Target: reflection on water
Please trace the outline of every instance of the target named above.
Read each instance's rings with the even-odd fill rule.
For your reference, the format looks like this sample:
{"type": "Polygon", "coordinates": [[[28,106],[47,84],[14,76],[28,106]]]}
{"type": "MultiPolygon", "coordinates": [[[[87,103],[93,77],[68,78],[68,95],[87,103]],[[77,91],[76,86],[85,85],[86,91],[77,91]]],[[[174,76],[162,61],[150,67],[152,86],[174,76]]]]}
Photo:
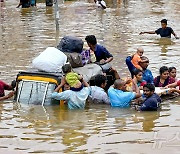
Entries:
{"type": "MultiPolygon", "coordinates": [[[[179,40],[171,39],[161,39],[155,35],[139,35],[140,31],[154,30],[159,28],[161,18],[168,18],[168,25],[172,27],[178,36],[180,29],[179,25],[180,19],[179,13],[180,9],[180,4],[179,0],[174,0],[170,1],[164,0],[107,0],[107,9],[102,11],[94,6],[93,0],[83,1],[66,1],[59,5],[60,17],[60,31],[56,34],[53,8],[49,7],[45,7],[45,3],[37,3],[37,7],[25,9],[17,9],[17,0],[11,0],[0,4],[0,45],[1,55],[0,59],[1,75],[1,79],[9,82],[13,79],[19,71],[28,69],[31,65],[32,59],[49,46],[56,46],[61,38],[66,35],[73,35],[84,39],[86,35],[93,34],[97,36],[98,42],[104,45],[114,55],[114,59],[112,63],[119,72],[121,76],[125,76],[129,74],[125,62],[125,57],[134,53],[137,47],[142,46],[145,51],[145,55],[149,57],[150,61],[150,68],[155,76],[158,75],[158,70],[162,65],[173,66],[180,70],[179,64],[180,60],[179,55],[179,40]]],[[[178,153],[179,140],[175,139],[171,141],[179,131],[180,126],[179,111],[179,98],[175,99],[163,102],[162,111],[158,112],[137,112],[132,109],[124,109],[112,108],[104,105],[90,105],[84,110],[77,110],[71,111],[58,106],[50,106],[45,108],[41,106],[27,106],[11,102],[0,102],[0,152],[8,151],[11,153],[17,152],[42,153],[118,153],[168,153],[178,153]],[[158,145],[157,139],[164,139],[163,145],[158,145]],[[167,146],[172,144],[177,146],[167,146]]]]}

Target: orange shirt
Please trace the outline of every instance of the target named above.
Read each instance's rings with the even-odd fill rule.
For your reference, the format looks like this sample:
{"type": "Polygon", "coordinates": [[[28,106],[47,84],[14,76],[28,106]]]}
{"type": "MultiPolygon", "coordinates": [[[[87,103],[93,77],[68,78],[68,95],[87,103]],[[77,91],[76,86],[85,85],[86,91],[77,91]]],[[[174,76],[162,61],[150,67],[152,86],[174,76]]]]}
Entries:
{"type": "Polygon", "coordinates": [[[138,69],[142,69],[140,65],[139,64],[139,63],[141,60],[140,56],[136,53],[136,55],[135,53],[131,61],[134,66],[138,69]]]}

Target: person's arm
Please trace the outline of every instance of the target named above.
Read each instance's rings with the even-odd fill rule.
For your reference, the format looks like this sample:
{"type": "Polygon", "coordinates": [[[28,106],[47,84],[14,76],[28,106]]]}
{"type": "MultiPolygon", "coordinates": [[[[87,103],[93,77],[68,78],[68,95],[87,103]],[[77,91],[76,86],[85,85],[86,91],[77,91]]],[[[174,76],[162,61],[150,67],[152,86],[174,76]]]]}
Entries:
{"type": "Polygon", "coordinates": [[[64,77],[62,79],[61,77],[61,82],[59,86],[58,84],[58,87],[53,91],[58,92],[59,92],[60,88],[62,88],[66,83],[66,81],[64,77]]]}
{"type": "Polygon", "coordinates": [[[146,34],[156,34],[156,32],[154,31],[148,31],[150,32],[146,31],[148,32],[140,32],[139,35],[146,34]]]}
{"type": "Polygon", "coordinates": [[[180,39],[179,38],[174,32],[173,30],[172,33],[176,39],[180,39]]]}
{"type": "Polygon", "coordinates": [[[180,94],[180,90],[176,89],[177,88],[173,88],[169,90],[168,93],[170,93],[170,94],[175,92],[179,94],[180,94]]]}
{"type": "Polygon", "coordinates": [[[89,84],[83,79],[82,78],[82,82],[85,87],[89,87],[89,84]]]}
{"type": "Polygon", "coordinates": [[[115,79],[120,79],[120,77],[116,69],[112,67],[110,68],[110,72],[114,72],[115,79]]]}
{"type": "Polygon", "coordinates": [[[11,92],[6,95],[2,97],[0,97],[0,101],[2,101],[10,98],[15,95],[13,94],[16,92],[13,91],[11,92]]]}
{"type": "Polygon", "coordinates": [[[113,59],[113,57],[109,57],[109,58],[105,60],[105,63],[108,63],[112,61],[113,59]]]}
{"type": "Polygon", "coordinates": [[[110,53],[105,47],[101,46],[101,52],[104,52],[106,59],[107,60],[103,59],[100,61],[101,64],[106,63],[108,63],[112,61],[113,59],[113,55],[111,54],[110,53]]]}
{"type": "Polygon", "coordinates": [[[177,82],[170,84],[164,87],[167,88],[174,88],[178,86],[177,83],[177,82]]]}
{"type": "Polygon", "coordinates": [[[135,98],[137,98],[141,97],[141,95],[138,85],[137,87],[137,83],[133,80],[132,81],[134,85],[135,91],[135,98]]]}

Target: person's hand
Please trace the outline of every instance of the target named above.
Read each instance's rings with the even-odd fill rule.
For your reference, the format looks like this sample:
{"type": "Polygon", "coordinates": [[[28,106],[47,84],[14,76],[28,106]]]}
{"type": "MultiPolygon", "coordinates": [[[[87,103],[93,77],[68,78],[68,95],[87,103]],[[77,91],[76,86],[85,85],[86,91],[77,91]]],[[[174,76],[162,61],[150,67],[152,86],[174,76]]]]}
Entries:
{"type": "Polygon", "coordinates": [[[103,58],[101,61],[100,59],[100,64],[105,64],[106,62],[103,58]]]}
{"type": "Polygon", "coordinates": [[[61,85],[67,84],[66,83],[65,77],[64,76],[62,79],[61,77],[61,85]]]}
{"type": "Polygon", "coordinates": [[[13,94],[16,92],[13,91],[11,92],[6,96],[9,98],[10,98],[15,95],[13,94]]]}
{"type": "Polygon", "coordinates": [[[139,35],[145,34],[144,33],[144,32],[140,32],[139,35]]]}
{"type": "Polygon", "coordinates": [[[126,84],[130,84],[132,81],[132,79],[131,78],[127,78],[126,80],[126,84]]]}
{"type": "Polygon", "coordinates": [[[132,81],[133,81],[134,84],[138,84],[136,83],[138,82],[136,77],[134,77],[132,81]]]}
{"type": "Polygon", "coordinates": [[[164,87],[164,89],[168,89],[169,87],[169,85],[168,85],[164,87]]]}
{"type": "Polygon", "coordinates": [[[176,92],[176,89],[175,88],[171,88],[170,91],[169,89],[167,93],[170,94],[176,92]]]}

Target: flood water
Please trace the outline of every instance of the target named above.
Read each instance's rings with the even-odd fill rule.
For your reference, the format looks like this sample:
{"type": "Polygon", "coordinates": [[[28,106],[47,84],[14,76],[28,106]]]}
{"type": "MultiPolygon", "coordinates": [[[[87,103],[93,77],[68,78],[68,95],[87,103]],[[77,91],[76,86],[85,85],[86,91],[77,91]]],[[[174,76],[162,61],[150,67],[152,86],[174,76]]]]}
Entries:
{"type": "MultiPolygon", "coordinates": [[[[114,55],[114,59],[112,63],[117,69],[121,76],[128,76],[128,71],[125,62],[125,57],[134,53],[137,47],[142,46],[145,51],[144,55],[148,56],[150,60],[149,68],[152,70],[154,76],[158,75],[158,70],[162,65],[175,66],[179,72],[177,77],[180,77],[180,53],[180,40],[173,39],[161,39],[156,35],[139,35],[139,32],[144,31],[155,30],[161,26],[159,21],[163,18],[168,18],[168,25],[172,27],[179,37],[180,35],[180,0],[110,0],[106,1],[108,8],[104,11],[95,7],[93,0],[67,1],[59,5],[60,19],[60,29],[58,34],[55,29],[54,12],[52,7],[45,7],[45,3],[37,3],[37,8],[30,8],[26,9],[16,8],[19,0],[6,0],[0,3],[0,64],[1,80],[9,82],[15,78],[18,72],[30,68],[33,58],[49,46],[56,46],[62,37],[66,35],[72,35],[84,39],[86,35],[92,34],[96,35],[99,43],[105,46],[114,55]]],[[[164,101],[162,105],[162,110],[158,112],[137,112],[132,109],[122,109],[114,108],[104,105],[97,105],[89,106],[84,110],[67,110],[63,109],[58,106],[50,106],[46,107],[21,105],[10,100],[0,103],[0,153],[120,153],[125,154],[148,153],[179,154],[180,148],[180,98],[164,101]]]]}

